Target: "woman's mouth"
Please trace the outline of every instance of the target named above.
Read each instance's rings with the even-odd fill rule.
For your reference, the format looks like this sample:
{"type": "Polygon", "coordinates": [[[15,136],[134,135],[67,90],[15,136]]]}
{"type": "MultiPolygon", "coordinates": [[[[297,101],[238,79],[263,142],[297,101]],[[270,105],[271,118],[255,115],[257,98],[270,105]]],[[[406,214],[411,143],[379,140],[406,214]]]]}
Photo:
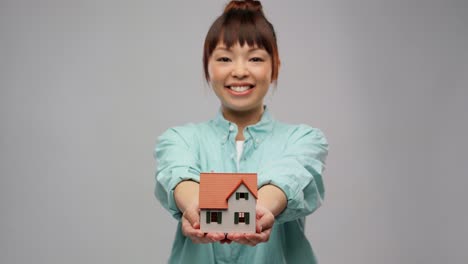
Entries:
{"type": "Polygon", "coordinates": [[[230,89],[236,92],[244,92],[251,88],[251,86],[228,86],[229,88],[230,89]]]}
{"type": "Polygon", "coordinates": [[[255,86],[251,84],[246,83],[244,84],[234,84],[225,86],[231,94],[236,95],[245,95],[250,93],[252,88],[256,87],[255,86]]]}

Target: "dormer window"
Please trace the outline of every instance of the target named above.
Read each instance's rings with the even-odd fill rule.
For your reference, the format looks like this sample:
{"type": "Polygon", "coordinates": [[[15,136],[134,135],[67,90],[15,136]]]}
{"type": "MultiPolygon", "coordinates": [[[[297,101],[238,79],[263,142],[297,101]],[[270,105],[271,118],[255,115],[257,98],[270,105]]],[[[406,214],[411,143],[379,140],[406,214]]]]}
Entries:
{"type": "Polygon", "coordinates": [[[236,192],[236,200],[243,199],[248,200],[249,196],[249,193],[247,192],[236,192]]]}

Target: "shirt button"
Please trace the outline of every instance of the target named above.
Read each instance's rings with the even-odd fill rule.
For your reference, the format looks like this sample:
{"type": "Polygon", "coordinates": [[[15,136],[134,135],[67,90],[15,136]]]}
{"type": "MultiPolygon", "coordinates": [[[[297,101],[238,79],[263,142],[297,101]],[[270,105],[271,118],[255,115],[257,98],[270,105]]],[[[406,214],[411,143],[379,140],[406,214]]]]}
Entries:
{"type": "Polygon", "coordinates": [[[230,124],[229,131],[234,131],[234,127],[235,126],[231,125],[230,124]]]}
{"type": "Polygon", "coordinates": [[[261,140],[257,139],[254,141],[258,144],[261,142],[259,141],[261,140]]]}

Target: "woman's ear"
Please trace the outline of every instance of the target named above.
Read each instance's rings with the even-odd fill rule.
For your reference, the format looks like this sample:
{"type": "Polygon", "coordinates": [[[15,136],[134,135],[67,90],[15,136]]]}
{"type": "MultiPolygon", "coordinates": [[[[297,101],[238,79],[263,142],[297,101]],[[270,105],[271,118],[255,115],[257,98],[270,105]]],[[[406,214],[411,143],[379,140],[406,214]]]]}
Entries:
{"type": "Polygon", "coordinates": [[[211,80],[210,81],[210,76],[208,71],[208,69],[206,73],[204,72],[203,71],[203,76],[206,82],[209,84],[211,80]]]}

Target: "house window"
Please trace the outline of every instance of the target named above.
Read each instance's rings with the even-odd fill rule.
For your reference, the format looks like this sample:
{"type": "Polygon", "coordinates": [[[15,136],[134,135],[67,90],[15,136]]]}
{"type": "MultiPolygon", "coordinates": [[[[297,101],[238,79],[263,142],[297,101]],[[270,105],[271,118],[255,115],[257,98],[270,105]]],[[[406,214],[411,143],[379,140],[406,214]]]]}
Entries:
{"type": "Polygon", "coordinates": [[[211,216],[210,221],[213,222],[218,222],[218,214],[216,213],[211,213],[211,216]]]}
{"type": "Polygon", "coordinates": [[[242,223],[249,224],[250,217],[250,213],[246,212],[235,212],[234,219],[234,223],[237,224],[242,223]]]}
{"type": "Polygon", "coordinates": [[[247,192],[236,192],[236,200],[243,199],[248,200],[249,196],[249,193],[247,192]]]}
{"type": "Polygon", "coordinates": [[[245,223],[245,213],[243,212],[239,212],[239,223],[245,223]]]}
{"type": "Polygon", "coordinates": [[[221,224],[222,222],[222,212],[218,212],[208,211],[206,213],[206,223],[217,222],[215,223],[221,224]]]}

